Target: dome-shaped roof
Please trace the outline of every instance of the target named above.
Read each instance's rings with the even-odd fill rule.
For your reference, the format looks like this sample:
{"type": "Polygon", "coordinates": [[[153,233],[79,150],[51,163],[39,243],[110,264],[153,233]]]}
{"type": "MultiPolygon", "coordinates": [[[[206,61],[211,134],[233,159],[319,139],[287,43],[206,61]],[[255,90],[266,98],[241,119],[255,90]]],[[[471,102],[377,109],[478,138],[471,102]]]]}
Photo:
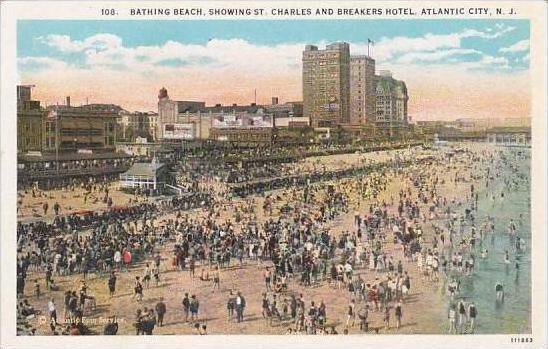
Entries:
{"type": "Polygon", "coordinates": [[[168,98],[168,93],[166,88],[164,87],[162,87],[159,91],[158,98],[160,99],[164,98],[168,98]]]}

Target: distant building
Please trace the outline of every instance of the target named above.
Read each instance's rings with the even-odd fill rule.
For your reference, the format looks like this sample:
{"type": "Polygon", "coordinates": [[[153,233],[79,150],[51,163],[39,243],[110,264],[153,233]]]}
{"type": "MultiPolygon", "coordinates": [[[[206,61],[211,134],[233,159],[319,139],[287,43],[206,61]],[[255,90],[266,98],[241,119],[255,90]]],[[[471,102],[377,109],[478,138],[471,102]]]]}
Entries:
{"type": "Polygon", "coordinates": [[[210,139],[217,141],[237,143],[250,145],[254,145],[273,142],[273,128],[269,127],[248,127],[244,128],[240,127],[227,127],[225,128],[212,128],[211,131],[210,139]]]}
{"type": "Polygon", "coordinates": [[[157,118],[158,114],[154,112],[135,112],[131,113],[127,112],[121,112],[118,117],[117,122],[118,129],[117,138],[118,141],[132,142],[139,138],[145,138],[149,141],[154,141],[156,137],[157,118]]]}
{"type": "Polygon", "coordinates": [[[65,152],[69,151],[74,152],[78,151],[83,152],[97,152],[114,151],[115,149],[117,122],[119,115],[122,111],[121,107],[111,104],[91,104],[75,107],[71,106],[68,97],[66,105],[54,105],[46,108],[46,115],[44,119],[44,136],[43,147],[44,151],[54,151],[65,152]]]}
{"type": "Polygon", "coordinates": [[[275,118],[280,118],[293,117],[298,118],[303,116],[303,102],[288,102],[281,104],[278,103],[278,97],[272,97],[272,104],[262,106],[267,114],[271,114],[275,118]]]}
{"type": "Polygon", "coordinates": [[[189,134],[187,125],[180,127],[177,125],[184,124],[188,124],[188,122],[183,122],[180,120],[180,116],[191,113],[196,113],[205,107],[205,102],[185,101],[175,101],[170,99],[166,88],[162,87],[159,92],[158,97],[158,113],[156,121],[155,134],[155,140],[171,140],[192,139],[196,138],[196,134],[193,133],[189,134]]]}
{"type": "Polygon", "coordinates": [[[120,174],[120,185],[124,188],[138,188],[157,193],[164,188],[167,171],[167,167],[162,163],[158,163],[154,160],[150,163],[135,163],[124,173],[120,174]]]}
{"type": "Polygon", "coordinates": [[[26,85],[19,85],[17,88],[17,152],[22,154],[30,152],[42,152],[42,142],[44,109],[40,106],[40,102],[31,99],[31,88],[34,86],[26,85]]]}
{"type": "Polygon", "coordinates": [[[492,144],[512,146],[529,146],[531,143],[531,129],[527,127],[497,127],[486,130],[487,137],[486,141],[492,144]]]}
{"type": "Polygon", "coordinates": [[[460,118],[455,120],[451,122],[451,126],[452,126],[464,132],[478,132],[485,131],[491,128],[500,127],[531,127],[531,118],[521,118],[518,117],[514,118],[460,118]]]}
{"type": "MultiPolygon", "coordinates": [[[[253,103],[249,105],[225,105],[217,104],[213,106],[205,106],[205,102],[185,101],[175,101],[170,99],[165,88],[161,88],[159,95],[157,125],[157,136],[159,141],[175,141],[201,139],[217,139],[222,132],[213,132],[213,129],[224,128],[241,129],[235,133],[239,133],[243,130],[250,130],[254,128],[273,127],[273,113],[267,113],[265,107],[253,103]]],[[[278,107],[268,106],[275,109],[279,115],[287,115],[298,110],[297,102],[293,104],[288,104],[278,107]]]]}
{"type": "Polygon", "coordinates": [[[355,125],[362,125],[368,122],[374,123],[376,120],[375,116],[376,96],[375,60],[368,56],[363,55],[351,56],[350,61],[350,124],[355,125]]]}
{"type": "Polygon", "coordinates": [[[131,156],[121,153],[110,152],[90,153],[84,153],[67,152],[57,154],[53,153],[35,154],[19,154],[17,158],[17,167],[18,165],[17,178],[18,186],[25,187],[33,184],[38,183],[41,188],[49,188],[63,186],[73,182],[74,178],[94,177],[102,179],[107,178],[116,178],[120,173],[124,172],[128,169],[132,162],[131,156]]]}
{"type": "Polygon", "coordinates": [[[279,118],[275,118],[275,124],[276,128],[296,128],[309,127],[310,125],[309,119],[305,117],[277,117],[279,118]]]}
{"type": "Polygon", "coordinates": [[[304,116],[309,118],[313,127],[335,127],[340,124],[350,122],[350,53],[349,44],[344,42],[340,42],[327,45],[325,50],[319,50],[316,46],[310,45],[306,45],[302,58],[303,66],[303,110],[304,116]]]}
{"type": "Polygon", "coordinates": [[[397,136],[403,129],[407,127],[407,109],[408,97],[407,88],[405,82],[393,78],[391,72],[387,71],[381,71],[379,76],[377,76],[376,91],[376,118],[375,116],[376,127],[381,130],[386,136],[397,136]]]}

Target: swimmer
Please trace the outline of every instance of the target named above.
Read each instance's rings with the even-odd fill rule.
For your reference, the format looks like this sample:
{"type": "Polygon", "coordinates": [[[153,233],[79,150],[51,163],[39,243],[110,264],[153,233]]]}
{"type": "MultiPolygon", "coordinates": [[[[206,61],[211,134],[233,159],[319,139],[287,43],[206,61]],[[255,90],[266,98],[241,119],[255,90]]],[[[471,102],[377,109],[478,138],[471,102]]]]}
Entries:
{"type": "Polygon", "coordinates": [[[495,287],[496,295],[496,300],[499,301],[503,301],[504,299],[504,292],[502,283],[498,282],[495,287]]]}

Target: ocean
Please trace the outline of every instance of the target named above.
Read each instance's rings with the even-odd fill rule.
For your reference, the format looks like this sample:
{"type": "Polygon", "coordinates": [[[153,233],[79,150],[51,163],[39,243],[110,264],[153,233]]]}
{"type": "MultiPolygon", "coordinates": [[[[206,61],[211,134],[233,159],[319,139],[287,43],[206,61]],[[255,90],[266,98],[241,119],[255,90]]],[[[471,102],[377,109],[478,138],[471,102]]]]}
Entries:
{"type": "MultiPolygon", "coordinates": [[[[531,333],[531,244],[530,181],[520,181],[517,186],[509,187],[504,179],[517,178],[509,167],[504,167],[497,178],[489,183],[489,188],[485,187],[485,180],[480,180],[480,184],[475,186],[478,193],[478,208],[476,214],[476,227],[478,231],[488,215],[494,218],[495,226],[495,234],[486,234],[481,245],[477,243],[474,275],[461,277],[460,291],[455,299],[463,298],[466,304],[473,301],[478,311],[475,334],[520,334],[531,333]],[[518,238],[524,239],[526,250],[518,254],[515,249],[515,240],[507,232],[511,218],[515,223],[518,238]],[[495,288],[496,283],[503,283],[505,296],[502,302],[496,301],[495,288]],[[481,259],[480,246],[488,250],[487,258],[481,259]],[[505,263],[505,251],[509,252],[510,264],[505,263]],[[519,273],[514,265],[519,262],[519,273]],[[499,194],[504,190],[504,198],[499,194]]],[[[530,179],[530,148],[496,148],[502,150],[513,159],[514,168],[521,174],[530,179]]],[[[445,312],[449,310],[450,298],[444,295],[447,306],[445,312]]],[[[496,169],[492,166],[491,173],[496,173],[496,169]]]]}

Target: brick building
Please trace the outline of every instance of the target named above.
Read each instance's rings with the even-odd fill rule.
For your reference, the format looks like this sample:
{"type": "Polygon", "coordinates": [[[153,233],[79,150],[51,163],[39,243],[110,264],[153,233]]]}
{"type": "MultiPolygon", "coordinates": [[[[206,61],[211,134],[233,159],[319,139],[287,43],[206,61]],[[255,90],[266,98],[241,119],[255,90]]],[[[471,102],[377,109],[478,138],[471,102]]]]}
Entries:
{"type": "Polygon", "coordinates": [[[344,42],[340,42],[327,45],[325,50],[319,50],[316,46],[310,45],[306,45],[302,58],[303,66],[303,110],[304,116],[309,118],[313,127],[333,127],[342,123],[348,123],[350,120],[350,53],[349,44],[344,42]]]}

